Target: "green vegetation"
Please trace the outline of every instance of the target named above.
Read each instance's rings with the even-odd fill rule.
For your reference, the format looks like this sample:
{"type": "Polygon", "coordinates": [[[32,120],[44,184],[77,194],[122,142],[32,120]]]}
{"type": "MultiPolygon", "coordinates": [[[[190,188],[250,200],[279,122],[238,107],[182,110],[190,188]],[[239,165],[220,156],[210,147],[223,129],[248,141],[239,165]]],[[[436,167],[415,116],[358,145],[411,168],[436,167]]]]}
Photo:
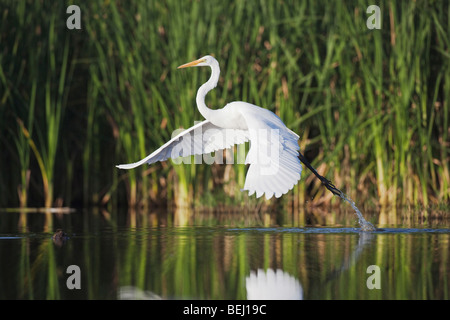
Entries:
{"type": "MultiPolygon", "coordinates": [[[[227,165],[220,167],[205,165],[160,163],[125,172],[115,168],[115,164],[138,161],[167,141],[175,129],[190,126],[202,118],[195,106],[196,89],[210,76],[207,69],[194,69],[187,72],[176,70],[176,66],[207,54],[214,54],[221,64],[222,72],[218,88],[208,95],[207,104],[217,109],[234,100],[242,100],[265,107],[277,113],[291,129],[300,134],[302,150],[318,170],[358,203],[388,205],[428,205],[448,202],[450,198],[449,143],[450,85],[450,7],[447,1],[381,1],[382,26],[380,30],[367,30],[366,1],[146,1],[84,1],[76,4],[81,8],[82,30],[67,30],[66,25],[68,3],[57,1],[23,1],[1,0],[0,10],[0,207],[50,206],[100,204],[114,207],[123,204],[134,206],[206,203],[216,206],[214,193],[226,194],[234,205],[264,205],[240,192],[245,175],[245,165],[227,165]]],[[[331,196],[305,169],[301,182],[282,201],[283,205],[299,207],[314,196],[313,202],[330,202],[331,196]]]]}

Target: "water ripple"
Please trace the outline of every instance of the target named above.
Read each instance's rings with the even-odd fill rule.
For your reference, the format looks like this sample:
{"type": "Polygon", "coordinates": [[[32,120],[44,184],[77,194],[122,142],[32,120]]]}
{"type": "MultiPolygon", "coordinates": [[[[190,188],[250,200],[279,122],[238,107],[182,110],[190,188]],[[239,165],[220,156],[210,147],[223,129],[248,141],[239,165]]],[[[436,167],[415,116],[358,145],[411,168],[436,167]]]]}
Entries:
{"type": "MultiPolygon", "coordinates": [[[[259,228],[234,228],[228,229],[228,231],[255,232],[280,233],[294,233],[317,234],[344,234],[353,233],[358,234],[363,232],[360,228],[335,228],[313,227],[299,228],[291,227],[287,228],[283,227],[278,228],[274,227],[263,228],[259,228]]],[[[373,231],[363,231],[368,233],[377,234],[407,234],[420,233],[418,234],[427,233],[437,233],[450,234],[450,229],[417,228],[378,228],[373,231]]]]}

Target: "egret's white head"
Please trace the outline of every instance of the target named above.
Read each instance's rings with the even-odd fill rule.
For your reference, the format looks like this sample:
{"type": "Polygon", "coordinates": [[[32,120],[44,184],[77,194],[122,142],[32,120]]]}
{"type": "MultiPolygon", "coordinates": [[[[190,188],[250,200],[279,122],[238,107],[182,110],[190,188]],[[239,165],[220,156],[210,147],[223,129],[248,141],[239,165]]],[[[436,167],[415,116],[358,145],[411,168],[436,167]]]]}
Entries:
{"type": "Polygon", "coordinates": [[[199,59],[182,65],[178,67],[178,69],[183,68],[198,66],[209,66],[211,67],[216,64],[218,65],[218,64],[217,60],[213,57],[209,55],[207,55],[199,59]]]}

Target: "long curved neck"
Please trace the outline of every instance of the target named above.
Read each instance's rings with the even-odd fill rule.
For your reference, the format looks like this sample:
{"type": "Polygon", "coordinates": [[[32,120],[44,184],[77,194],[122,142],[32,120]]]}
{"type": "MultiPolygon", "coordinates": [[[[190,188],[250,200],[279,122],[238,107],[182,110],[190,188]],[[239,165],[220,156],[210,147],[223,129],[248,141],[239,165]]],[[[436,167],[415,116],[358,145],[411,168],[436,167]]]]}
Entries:
{"type": "Polygon", "coordinates": [[[219,64],[216,62],[210,66],[212,71],[211,75],[208,81],[199,88],[197,92],[196,101],[198,109],[204,118],[211,121],[214,116],[215,110],[209,109],[205,103],[205,97],[208,92],[215,88],[217,84],[219,79],[220,71],[219,64]]]}

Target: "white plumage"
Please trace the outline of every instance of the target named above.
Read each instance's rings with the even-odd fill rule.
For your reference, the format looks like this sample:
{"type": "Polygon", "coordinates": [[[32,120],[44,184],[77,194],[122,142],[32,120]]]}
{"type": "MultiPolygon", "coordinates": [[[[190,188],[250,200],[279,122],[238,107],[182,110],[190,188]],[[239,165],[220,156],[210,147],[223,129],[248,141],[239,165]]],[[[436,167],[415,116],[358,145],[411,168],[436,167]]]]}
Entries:
{"type": "Polygon", "coordinates": [[[265,270],[259,269],[256,271],[251,271],[249,276],[245,279],[247,294],[247,300],[303,300],[303,287],[297,279],[280,269],[275,270],[271,269],[265,270]]]}
{"type": "Polygon", "coordinates": [[[210,79],[198,89],[196,101],[198,108],[206,120],[182,132],[145,158],[135,163],[118,165],[119,169],[131,169],[146,163],[150,164],[159,161],[164,161],[171,158],[183,157],[208,153],[219,150],[229,148],[234,145],[250,141],[250,148],[245,163],[250,165],[247,174],[243,190],[249,191],[249,196],[256,193],[256,197],[261,197],[264,193],[267,200],[273,196],[280,197],[290,191],[300,179],[302,168],[299,157],[298,135],[286,127],[280,118],[269,110],[241,101],[227,104],[224,108],[216,110],[209,109],[205,103],[205,95],[216,86],[219,78],[220,70],[217,60],[211,56],[207,56],[181,66],[179,68],[198,66],[211,66],[212,73],[210,79]]]}

